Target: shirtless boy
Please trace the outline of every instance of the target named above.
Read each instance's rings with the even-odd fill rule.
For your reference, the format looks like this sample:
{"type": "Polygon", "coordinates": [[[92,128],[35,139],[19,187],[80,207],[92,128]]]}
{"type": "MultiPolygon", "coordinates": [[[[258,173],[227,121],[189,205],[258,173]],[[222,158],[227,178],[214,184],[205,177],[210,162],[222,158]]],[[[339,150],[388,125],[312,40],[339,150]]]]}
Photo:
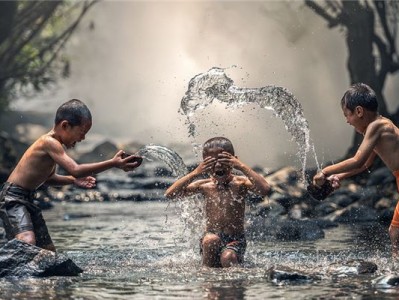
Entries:
{"type": "Polygon", "coordinates": [[[0,216],[3,221],[7,239],[15,238],[48,250],[56,251],[39,207],[33,203],[33,195],[35,190],[43,184],[54,185],[61,185],[74,184],[81,187],[90,188],[95,185],[95,178],[90,176],[114,167],[129,171],[138,166],[139,162],[133,162],[136,156],[130,156],[122,159],[123,151],[119,150],[112,159],[100,162],[87,164],[77,164],[65,151],[64,147],[71,148],[75,146],[77,142],[84,140],[85,136],[92,126],[92,119],[90,111],[82,101],[73,98],[59,107],[56,113],[54,126],[51,131],[38,138],[26,151],[4,184],[0,193],[0,216]],[[71,176],[63,176],[55,173],[57,164],[68,172],[71,176]]]}
{"type": "Polygon", "coordinates": [[[201,193],[205,198],[206,231],[201,240],[202,264],[209,267],[229,267],[242,263],[246,247],[246,241],[244,231],[245,200],[250,191],[264,197],[270,191],[270,187],[264,178],[240,161],[234,154],[234,150],[231,141],[223,137],[215,137],[205,142],[203,146],[203,160],[195,170],[178,180],[166,191],[165,196],[169,198],[179,198],[201,193]],[[244,176],[237,176],[232,173],[233,168],[241,171],[244,176]],[[208,178],[203,179],[204,175],[208,175],[208,178]]]}
{"type": "MultiPolygon", "coordinates": [[[[359,83],[350,87],[341,100],[341,106],[347,123],[354,127],[356,131],[363,135],[364,139],[358,149],[357,153],[353,157],[336,164],[323,168],[319,173],[314,176],[313,180],[316,185],[321,186],[328,179],[334,182],[335,187],[339,187],[339,181],[359,173],[370,167],[377,154],[395,176],[398,187],[399,189],[399,129],[388,119],[379,115],[377,111],[378,105],[375,93],[370,87],[365,84],[359,83]]],[[[389,229],[389,233],[392,244],[392,254],[395,258],[399,256],[399,202],[396,206],[393,218],[389,229]]]]}

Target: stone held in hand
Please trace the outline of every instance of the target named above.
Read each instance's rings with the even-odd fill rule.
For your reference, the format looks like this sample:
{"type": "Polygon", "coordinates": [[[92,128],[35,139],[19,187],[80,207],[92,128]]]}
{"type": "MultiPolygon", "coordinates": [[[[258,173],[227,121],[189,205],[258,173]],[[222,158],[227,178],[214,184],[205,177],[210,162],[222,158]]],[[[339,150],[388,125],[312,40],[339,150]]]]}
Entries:
{"type": "Polygon", "coordinates": [[[77,276],[84,271],[79,267],[69,258],[62,254],[43,249],[16,239],[13,239],[3,246],[0,250],[0,278],[3,277],[14,276],[19,277],[34,276],[38,277],[59,276],[77,276]]]}
{"type": "Polygon", "coordinates": [[[320,187],[316,186],[315,184],[311,183],[307,186],[307,190],[311,197],[312,197],[317,200],[323,200],[329,196],[334,190],[331,181],[327,180],[325,180],[324,184],[320,187]]]}

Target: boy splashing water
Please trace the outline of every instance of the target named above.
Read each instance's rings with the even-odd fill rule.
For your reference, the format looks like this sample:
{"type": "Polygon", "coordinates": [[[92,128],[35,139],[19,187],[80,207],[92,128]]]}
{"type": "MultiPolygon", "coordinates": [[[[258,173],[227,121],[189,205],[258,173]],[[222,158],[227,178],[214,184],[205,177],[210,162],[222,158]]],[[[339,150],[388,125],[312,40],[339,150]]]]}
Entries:
{"type": "Polygon", "coordinates": [[[90,176],[114,167],[129,171],[139,166],[140,163],[132,161],[138,156],[121,157],[125,153],[120,149],[112,159],[100,162],[80,165],[67,155],[63,146],[71,148],[84,139],[92,124],[92,119],[90,111],[82,101],[73,98],[59,107],[56,113],[54,126],[51,131],[37,139],[26,151],[4,184],[0,193],[0,216],[3,221],[8,240],[15,238],[48,250],[55,251],[55,247],[48,232],[48,230],[39,207],[33,203],[34,191],[43,184],[56,185],[74,184],[81,187],[90,188],[95,186],[95,178],[90,176]],[[72,176],[64,176],[56,174],[56,165],[60,166],[72,176]]]}
{"type": "Polygon", "coordinates": [[[203,146],[203,160],[195,170],[176,181],[166,192],[165,196],[169,198],[179,198],[186,197],[196,194],[202,194],[205,201],[206,230],[201,240],[202,264],[209,267],[230,267],[243,262],[246,245],[244,230],[245,200],[250,192],[263,196],[267,195],[270,190],[270,186],[263,177],[241,162],[234,154],[234,149],[231,141],[223,137],[215,137],[205,142],[203,146]],[[244,176],[237,176],[232,173],[233,168],[241,171],[244,176]],[[201,179],[205,176],[209,178],[201,179]]]}
{"type": "MultiPolygon", "coordinates": [[[[399,189],[399,129],[394,125],[392,121],[378,114],[378,102],[374,91],[367,84],[359,83],[350,87],[345,93],[341,101],[341,108],[348,124],[354,127],[356,131],[365,136],[354,157],[348,159],[341,162],[322,169],[313,179],[315,185],[320,186],[327,180],[332,181],[333,187],[338,188],[340,185],[340,180],[344,179],[364,171],[371,165],[377,154],[395,176],[399,189]]],[[[389,233],[392,244],[392,253],[394,257],[399,257],[399,202],[396,206],[392,222],[389,229],[389,233]]]]}

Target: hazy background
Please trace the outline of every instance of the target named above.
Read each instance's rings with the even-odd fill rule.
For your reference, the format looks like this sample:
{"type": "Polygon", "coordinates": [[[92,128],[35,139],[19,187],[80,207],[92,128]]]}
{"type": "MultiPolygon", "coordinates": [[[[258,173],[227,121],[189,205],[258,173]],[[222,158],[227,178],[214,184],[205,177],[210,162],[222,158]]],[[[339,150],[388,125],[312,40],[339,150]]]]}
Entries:
{"type": "MultiPolygon", "coordinates": [[[[282,86],[292,92],[301,103],[310,128],[310,134],[315,146],[319,162],[338,158],[345,153],[351,142],[353,130],[345,121],[338,103],[350,83],[346,63],[347,52],[343,33],[338,30],[328,30],[324,21],[299,1],[284,2],[274,1],[211,2],[199,1],[105,1],[97,3],[85,18],[78,31],[69,43],[67,51],[71,59],[71,77],[32,99],[21,99],[13,104],[13,108],[18,109],[54,112],[59,105],[70,98],[78,98],[84,100],[92,111],[94,124],[87,137],[88,143],[109,140],[119,143],[134,141],[164,145],[175,143],[201,143],[214,135],[223,135],[232,139],[238,156],[249,164],[273,168],[285,165],[300,165],[295,155],[298,148],[284,128],[282,121],[273,117],[271,113],[252,106],[233,112],[225,110],[223,106],[216,103],[197,115],[196,119],[199,133],[195,139],[189,138],[184,117],[178,113],[180,102],[191,78],[214,67],[228,68],[227,73],[239,87],[260,87],[268,85],[282,86]]],[[[392,111],[397,108],[398,80],[398,76],[388,79],[385,91],[388,108],[392,111]]]]}

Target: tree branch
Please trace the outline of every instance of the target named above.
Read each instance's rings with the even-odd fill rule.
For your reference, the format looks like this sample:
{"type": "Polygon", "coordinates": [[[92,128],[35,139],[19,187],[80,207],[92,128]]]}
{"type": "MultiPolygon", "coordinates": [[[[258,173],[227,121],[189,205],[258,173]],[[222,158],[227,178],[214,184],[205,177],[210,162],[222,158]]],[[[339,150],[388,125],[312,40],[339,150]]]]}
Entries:
{"type": "Polygon", "coordinates": [[[331,28],[332,28],[340,24],[341,22],[340,17],[335,17],[327,13],[327,11],[325,10],[313,0],[305,0],[305,4],[310,8],[317,14],[323,18],[328,22],[328,27],[331,28]]]}

